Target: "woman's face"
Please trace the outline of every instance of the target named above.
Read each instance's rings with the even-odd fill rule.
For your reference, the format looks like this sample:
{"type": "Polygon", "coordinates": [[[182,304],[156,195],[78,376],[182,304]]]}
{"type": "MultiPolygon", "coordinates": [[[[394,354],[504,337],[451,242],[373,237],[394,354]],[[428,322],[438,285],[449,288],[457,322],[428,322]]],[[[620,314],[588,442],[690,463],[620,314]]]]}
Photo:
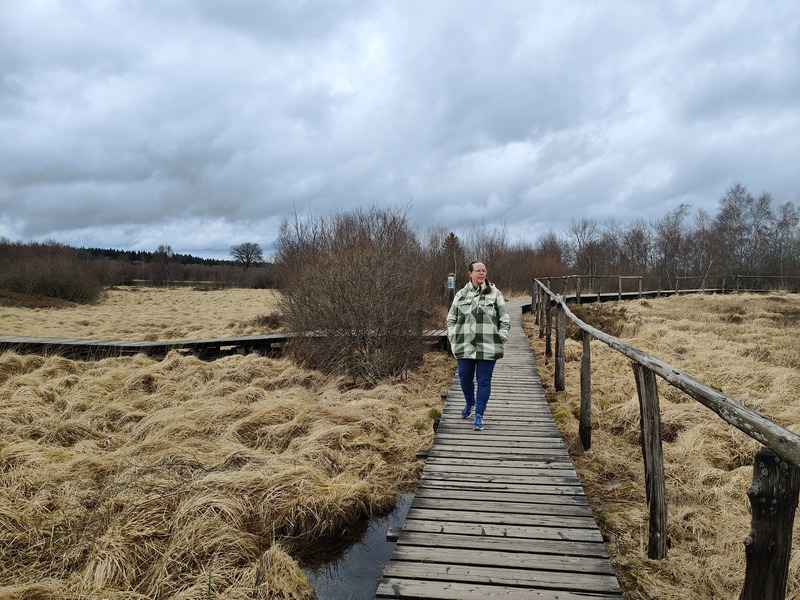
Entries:
{"type": "Polygon", "coordinates": [[[477,262],[472,265],[472,269],[469,273],[470,278],[473,285],[477,287],[484,283],[486,276],[486,268],[483,262],[477,262]]]}

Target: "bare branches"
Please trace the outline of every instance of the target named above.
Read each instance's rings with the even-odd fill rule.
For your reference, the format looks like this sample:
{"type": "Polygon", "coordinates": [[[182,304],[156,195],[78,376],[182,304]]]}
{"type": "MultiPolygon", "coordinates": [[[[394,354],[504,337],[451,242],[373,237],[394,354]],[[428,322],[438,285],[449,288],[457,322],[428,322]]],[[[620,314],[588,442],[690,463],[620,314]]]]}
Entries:
{"type": "Polygon", "coordinates": [[[422,250],[413,232],[408,228],[405,211],[373,208],[338,214],[327,220],[294,216],[292,221],[283,221],[277,247],[286,304],[283,311],[288,325],[292,330],[309,334],[295,339],[290,350],[303,364],[326,371],[346,375],[355,384],[373,385],[383,378],[401,376],[421,360],[423,347],[422,332],[425,312],[431,305],[432,291],[428,285],[422,250]]]}
{"type": "Polygon", "coordinates": [[[259,244],[251,242],[245,242],[234,246],[230,250],[230,256],[246,271],[249,267],[255,263],[263,261],[263,252],[261,247],[259,244]]]}

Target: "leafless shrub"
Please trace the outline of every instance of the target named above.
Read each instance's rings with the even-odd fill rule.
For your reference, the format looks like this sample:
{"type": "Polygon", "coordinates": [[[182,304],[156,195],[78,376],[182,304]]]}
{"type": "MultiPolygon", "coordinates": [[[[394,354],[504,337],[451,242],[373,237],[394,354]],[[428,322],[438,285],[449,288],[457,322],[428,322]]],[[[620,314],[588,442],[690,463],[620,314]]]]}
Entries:
{"type": "Polygon", "coordinates": [[[76,257],[56,255],[51,257],[35,257],[22,261],[7,265],[0,277],[0,288],[13,292],[50,297],[77,303],[91,303],[99,298],[103,290],[103,284],[97,271],[90,265],[77,259],[76,257]]]}
{"type": "Polygon", "coordinates": [[[374,208],[338,214],[329,219],[303,218],[297,214],[283,222],[277,245],[285,302],[282,312],[289,330],[306,333],[295,338],[290,349],[294,356],[307,366],[348,376],[354,384],[373,385],[383,378],[402,376],[421,360],[423,350],[422,331],[426,312],[433,304],[432,291],[426,283],[421,247],[408,225],[406,210],[374,208]]]}

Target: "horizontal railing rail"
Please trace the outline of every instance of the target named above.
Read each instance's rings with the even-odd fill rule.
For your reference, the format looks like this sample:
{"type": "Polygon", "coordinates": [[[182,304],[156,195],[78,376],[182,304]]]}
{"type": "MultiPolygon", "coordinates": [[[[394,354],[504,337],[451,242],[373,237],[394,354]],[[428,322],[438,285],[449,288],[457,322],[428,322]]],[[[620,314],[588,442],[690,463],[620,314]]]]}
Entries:
{"type": "Polygon", "coordinates": [[[531,309],[539,326],[539,336],[545,338],[545,354],[553,356],[552,339],[553,308],[555,308],[556,331],[554,384],[556,391],[565,391],[565,366],[564,349],[566,333],[566,320],[570,319],[581,331],[583,345],[581,361],[581,396],[579,420],[579,435],[584,451],[591,448],[591,365],[590,340],[597,339],[631,359],[639,399],[642,454],[645,466],[647,499],[650,513],[648,557],[656,559],[665,558],[667,554],[665,481],[661,443],[659,405],[656,375],[713,411],[722,419],[766,447],[756,455],[753,483],[748,492],[752,508],[752,522],[750,534],[745,540],[747,565],[741,599],[779,600],[784,598],[791,550],[792,526],[800,492],[800,436],[674,366],[587,324],[569,310],[564,296],[556,294],[542,280],[534,279],[531,309]]]}

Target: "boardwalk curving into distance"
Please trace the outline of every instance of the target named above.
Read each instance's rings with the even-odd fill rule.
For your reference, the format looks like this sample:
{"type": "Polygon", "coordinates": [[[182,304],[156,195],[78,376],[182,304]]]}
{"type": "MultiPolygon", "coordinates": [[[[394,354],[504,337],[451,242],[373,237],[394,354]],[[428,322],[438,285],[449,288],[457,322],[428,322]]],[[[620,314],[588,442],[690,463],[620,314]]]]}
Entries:
{"type": "MultiPolygon", "coordinates": [[[[204,358],[212,359],[231,354],[246,354],[252,352],[276,356],[282,352],[282,348],[293,336],[289,333],[273,333],[188,340],[129,341],[89,339],[54,338],[43,338],[0,334],[0,352],[8,350],[24,353],[52,354],[82,359],[95,359],[142,354],[157,358],[162,358],[172,351],[191,354],[204,358]]],[[[446,345],[446,330],[433,330],[422,333],[425,343],[446,345]]]]}
{"type": "Polygon", "coordinates": [[[463,399],[456,376],[448,392],[442,417],[420,481],[392,555],[380,581],[375,598],[419,598],[447,600],[498,598],[511,600],[550,599],[623,598],[605,546],[565,446],[549,410],[521,323],[523,300],[508,303],[513,322],[504,358],[498,361],[494,373],[492,394],[486,414],[486,430],[472,431],[472,420],[460,419],[463,399]]]}

